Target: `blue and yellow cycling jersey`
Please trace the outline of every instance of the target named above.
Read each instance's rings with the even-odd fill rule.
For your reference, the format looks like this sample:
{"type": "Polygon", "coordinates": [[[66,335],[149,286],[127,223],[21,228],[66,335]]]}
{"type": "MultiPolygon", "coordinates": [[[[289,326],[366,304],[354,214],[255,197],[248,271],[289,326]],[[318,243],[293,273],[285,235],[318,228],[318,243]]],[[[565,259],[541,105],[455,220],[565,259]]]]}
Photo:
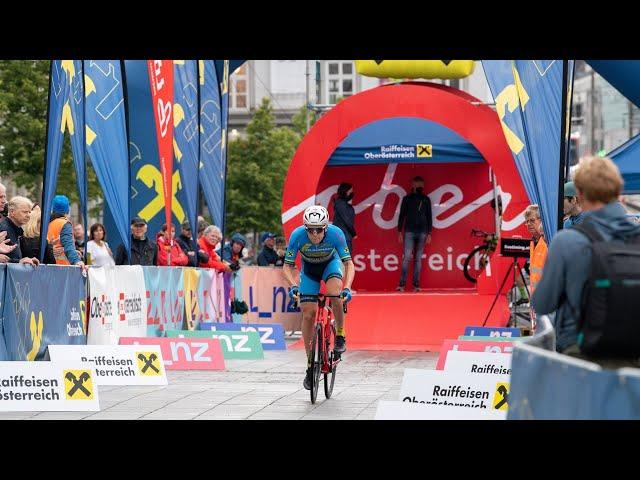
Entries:
{"type": "Polygon", "coordinates": [[[297,253],[300,252],[303,262],[314,264],[325,263],[335,258],[344,261],[350,260],[351,256],[344,234],[338,227],[331,224],[328,227],[324,237],[320,243],[315,245],[310,241],[308,235],[304,226],[300,226],[293,231],[289,240],[284,262],[291,265],[295,264],[297,253]]]}

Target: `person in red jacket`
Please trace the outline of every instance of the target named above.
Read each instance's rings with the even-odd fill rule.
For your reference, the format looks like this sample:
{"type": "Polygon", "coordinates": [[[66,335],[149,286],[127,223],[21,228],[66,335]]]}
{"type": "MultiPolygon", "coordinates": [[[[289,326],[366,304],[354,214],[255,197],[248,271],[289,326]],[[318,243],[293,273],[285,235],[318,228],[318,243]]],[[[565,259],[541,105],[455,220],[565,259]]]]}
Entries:
{"type": "Polygon", "coordinates": [[[213,268],[220,272],[230,272],[231,270],[229,266],[221,261],[219,255],[215,252],[215,248],[222,238],[221,230],[217,226],[211,225],[204,229],[203,235],[199,238],[198,243],[201,249],[205,251],[209,256],[209,260],[205,263],[202,262],[198,265],[202,268],[213,268]]]}
{"type": "Polygon", "coordinates": [[[167,224],[163,224],[161,231],[157,235],[156,239],[158,247],[157,266],[169,266],[169,252],[170,254],[170,266],[184,266],[188,265],[188,257],[178,244],[174,239],[175,235],[175,230],[172,224],[169,226],[170,234],[168,231],[167,224]]]}

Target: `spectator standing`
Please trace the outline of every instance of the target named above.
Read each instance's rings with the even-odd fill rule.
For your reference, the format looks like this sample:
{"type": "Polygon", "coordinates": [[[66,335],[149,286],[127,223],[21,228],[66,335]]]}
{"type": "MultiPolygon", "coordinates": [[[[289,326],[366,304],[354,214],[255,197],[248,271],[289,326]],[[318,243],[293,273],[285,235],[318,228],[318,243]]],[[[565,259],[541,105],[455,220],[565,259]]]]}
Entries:
{"type": "Polygon", "coordinates": [[[158,253],[156,243],[146,236],[148,226],[146,220],[138,216],[132,219],[131,224],[131,261],[128,257],[124,244],[120,244],[117,250],[115,259],[116,265],[140,265],[155,266],[157,263],[157,257],[158,253]]]}
{"type": "Polygon", "coordinates": [[[106,240],[106,230],[103,224],[95,223],[90,228],[89,240],[87,243],[87,255],[91,265],[98,266],[114,266],[115,262],[112,252],[106,240]]]}

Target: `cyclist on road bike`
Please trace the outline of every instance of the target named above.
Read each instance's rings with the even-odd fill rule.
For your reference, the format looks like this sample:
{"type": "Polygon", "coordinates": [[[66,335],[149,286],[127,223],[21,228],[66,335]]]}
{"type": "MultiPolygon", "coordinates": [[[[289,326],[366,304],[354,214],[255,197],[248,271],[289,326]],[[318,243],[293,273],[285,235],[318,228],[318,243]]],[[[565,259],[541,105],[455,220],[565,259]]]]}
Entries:
{"type": "Polygon", "coordinates": [[[343,298],[332,298],[332,307],[337,329],[334,351],[340,354],[346,351],[343,303],[349,302],[352,297],[350,289],[354,278],[355,270],[344,234],[339,228],[329,223],[329,215],[326,207],[314,205],[307,208],[303,216],[304,225],[297,228],[292,232],[285,255],[283,273],[290,287],[289,295],[292,300],[298,298],[303,315],[302,328],[303,339],[308,360],[306,374],[303,384],[304,388],[310,391],[312,380],[312,366],[309,362],[314,323],[318,307],[317,300],[321,281],[325,282],[328,295],[339,295],[343,298]],[[301,255],[302,263],[299,287],[297,283],[295,262],[299,251],[301,255]]]}

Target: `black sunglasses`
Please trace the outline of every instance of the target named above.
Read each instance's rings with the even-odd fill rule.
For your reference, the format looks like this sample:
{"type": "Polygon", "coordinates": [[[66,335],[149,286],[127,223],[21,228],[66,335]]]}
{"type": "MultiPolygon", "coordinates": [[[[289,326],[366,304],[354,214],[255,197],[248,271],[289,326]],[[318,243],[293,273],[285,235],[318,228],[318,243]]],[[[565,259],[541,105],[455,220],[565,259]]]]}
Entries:
{"type": "Polygon", "coordinates": [[[325,229],[324,227],[312,228],[314,227],[305,227],[307,232],[312,233],[318,234],[322,233],[325,229]]]}

